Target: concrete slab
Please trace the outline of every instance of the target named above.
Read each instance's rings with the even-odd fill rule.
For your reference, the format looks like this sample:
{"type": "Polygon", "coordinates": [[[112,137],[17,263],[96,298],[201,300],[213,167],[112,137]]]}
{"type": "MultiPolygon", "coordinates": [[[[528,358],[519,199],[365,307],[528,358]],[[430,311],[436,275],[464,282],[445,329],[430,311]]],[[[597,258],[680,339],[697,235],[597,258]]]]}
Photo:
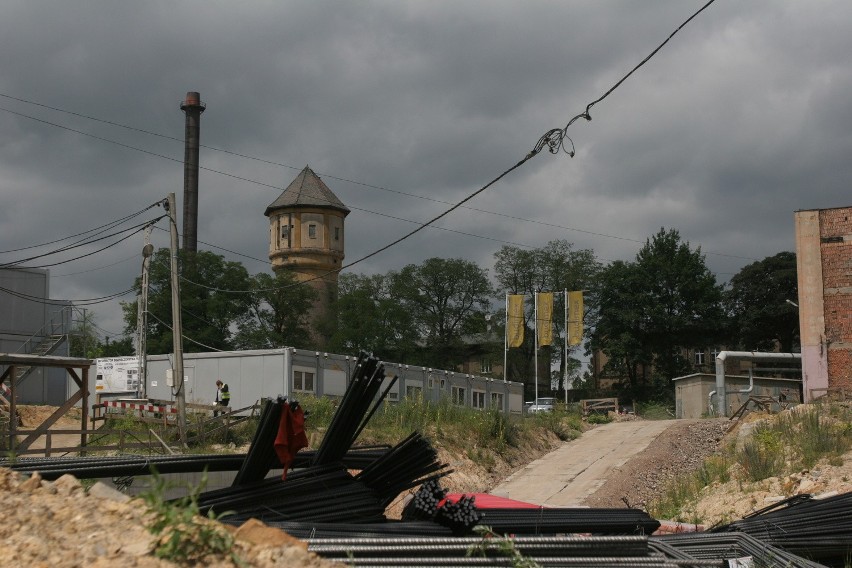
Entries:
{"type": "Polygon", "coordinates": [[[490,492],[494,495],[547,506],[579,506],[603,484],[609,476],[632,457],[644,450],[658,435],[677,422],[673,420],[651,421],[637,420],[604,424],[584,433],[581,438],[565,443],[558,449],[531,463],[508,478],[490,492]]]}

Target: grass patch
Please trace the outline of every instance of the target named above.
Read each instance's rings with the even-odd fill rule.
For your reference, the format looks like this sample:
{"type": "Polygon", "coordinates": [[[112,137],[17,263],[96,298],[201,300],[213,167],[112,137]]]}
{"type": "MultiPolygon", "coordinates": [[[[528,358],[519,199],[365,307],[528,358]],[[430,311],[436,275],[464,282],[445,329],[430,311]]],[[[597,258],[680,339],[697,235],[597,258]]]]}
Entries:
{"type": "Polygon", "coordinates": [[[666,420],[673,419],[675,416],[673,408],[664,404],[656,402],[649,402],[647,403],[636,403],[634,411],[637,415],[647,420],[666,420]]]}
{"type": "Polygon", "coordinates": [[[738,448],[733,445],[723,448],[720,454],[707,459],[696,472],[678,479],[667,488],[662,496],[648,508],[650,512],[660,518],[669,518],[681,520],[692,503],[696,501],[701,490],[715,483],[725,483],[734,478],[742,491],[752,486],[748,482],[759,482],[774,477],[782,477],[804,469],[810,469],[823,460],[834,466],[843,465],[843,455],[852,448],[852,410],[842,405],[816,404],[781,414],[755,426],[749,438],[738,448]],[[735,478],[731,474],[734,465],[738,466],[735,478]]]}
{"type": "Polygon", "coordinates": [[[232,551],[234,538],[224,527],[213,522],[218,518],[211,512],[207,519],[200,515],[197,500],[206,483],[206,471],[198,487],[190,487],[188,495],[172,503],[164,498],[168,486],[163,477],[154,472],[153,477],[153,484],[150,490],[141,495],[154,517],[147,529],[158,538],[155,549],[155,553],[157,557],[180,563],[203,563],[209,556],[219,557],[226,556],[239,565],[240,561],[232,551]]]}
{"type": "Polygon", "coordinates": [[[612,418],[607,414],[593,413],[588,415],[586,420],[590,424],[604,424],[612,422],[612,418]]]}

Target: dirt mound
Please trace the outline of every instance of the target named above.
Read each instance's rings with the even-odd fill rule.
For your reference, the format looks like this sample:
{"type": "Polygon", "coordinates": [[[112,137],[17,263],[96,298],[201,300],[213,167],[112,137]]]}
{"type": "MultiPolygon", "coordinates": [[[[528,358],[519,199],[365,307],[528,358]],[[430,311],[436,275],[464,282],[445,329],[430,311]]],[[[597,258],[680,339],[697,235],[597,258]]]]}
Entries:
{"type": "Polygon", "coordinates": [[[698,470],[705,458],[715,453],[723,442],[730,421],[726,419],[705,419],[701,420],[680,420],[662,433],[641,453],[626,463],[616,472],[584,503],[593,507],[624,508],[646,508],[647,504],[658,496],[665,486],[677,477],[698,470]]]}
{"type": "MultiPolygon", "coordinates": [[[[92,496],[73,476],[65,476],[53,483],[44,481],[37,476],[26,478],[7,469],[0,468],[0,506],[4,512],[4,521],[0,525],[0,539],[3,543],[3,567],[74,568],[81,566],[104,568],[120,565],[125,568],[161,568],[181,565],[155,557],[153,551],[157,540],[144,528],[152,519],[140,500],[124,500],[121,495],[92,496]]],[[[255,523],[236,532],[234,552],[240,563],[230,558],[207,557],[200,565],[224,568],[243,566],[266,568],[281,566],[330,567],[334,565],[306,551],[304,544],[275,529],[255,523]]]]}

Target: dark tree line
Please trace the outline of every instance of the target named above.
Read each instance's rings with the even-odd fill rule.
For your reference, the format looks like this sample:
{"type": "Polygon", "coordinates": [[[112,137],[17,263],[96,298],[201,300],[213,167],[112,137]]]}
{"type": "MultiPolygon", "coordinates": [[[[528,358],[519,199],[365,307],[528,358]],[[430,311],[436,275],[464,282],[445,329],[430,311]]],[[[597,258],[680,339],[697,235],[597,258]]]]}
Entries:
{"type": "MultiPolygon", "coordinates": [[[[707,268],[703,252],[682,240],[678,231],[662,229],[645,242],[632,261],[601,263],[591,250],[578,250],[565,240],[555,240],[536,250],[505,246],[494,254],[493,280],[488,270],[468,260],[433,258],[382,274],[342,273],[330,317],[315,330],[325,338],[325,350],[352,354],[364,348],[387,360],[451,369],[469,356],[471,343],[486,344],[491,359],[503,364],[504,294],[526,294],[525,343],[508,353],[508,378],[529,384],[534,373],[533,294],[537,291],[555,291],[554,345],[541,349],[540,386],[561,389],[566,368],[577,379],[578,356],[595,352],[606,355],[606,374],[623,378],[622,386],[642,398],[670,390],[670,379],[694,371],[690,350],[716,348],[789,351],[798,347],[798,311],[788,301],[797,299],[796,255],[787,251],[746,266],[724,286],[707,268]],[[564,351],[563,290],[585,290],[584,345],[564,351]]],[[[181,267],[182,315],[186,352],[283,347],[314,348],[314,340],[308,318],[316,293],[287,273],[250,275],[243,265],[202,250],[181,267]]],[[[148,336],[149,354],[172,352],[169,251],[160,249],[153,258],[150,277],[148,336]]],[[[135,331],[137,308],[135,301],[124,305],[128,333],[135,331]]],[[[131,349],[127,338],[118,345],[131,349]]]]}

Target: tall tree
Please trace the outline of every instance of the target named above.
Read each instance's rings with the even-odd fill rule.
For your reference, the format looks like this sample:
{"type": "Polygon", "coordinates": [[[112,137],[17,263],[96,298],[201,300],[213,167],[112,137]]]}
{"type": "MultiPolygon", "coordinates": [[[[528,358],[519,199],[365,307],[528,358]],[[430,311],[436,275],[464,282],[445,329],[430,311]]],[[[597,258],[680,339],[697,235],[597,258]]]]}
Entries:
{"type": "Polygon", "coordinates": [[[798,296],[796,255],[792,252],[782,252],[746,266],[729,281],[729,288],[725,294],[725,304],[731,319],[731,330],[733,342],[738,348],[749,350],[773,350],[776,346],[783,352],[790,352],[799,345],[799,318],[798,309],[787,301],[795,302],[798,296]]]}
{"type": "Polygon", "coordinates": [[[239,349],[252,349],[279,348],[285,346],[305,348],[312,344],[309,319],[312,306],[317,297],[316,291],[308,285],[299,283],[293,274],[287,271],[280,271],[273,276],[266,273],[259,273],[251,278],[249,289],[253,292],[246,297],[246,310],[239,319],[237,326],[238,330],[234,338],[234,346],[239,349]]]}
{"type": "Polygon", "coordinates": [[[636,372],[636,364],[650,365],[661,386],[668,392],[671,379],[690,370],[690,364],[683,355],[685,350],[718,342],[724,330],[724,313],[722,307],[722,288],[707,267],[700,249],[692,250],[687,242],[682,241],[678,231],[662,229],[642,246],[633,263],[615,262],[604,271],[597,294],[598,313],[594,334],[594,345],[603,349],[611,364],[627,371],[632,386],[636,387],[640,377],[636,372]]]}
{"type": "Polygon", "coordinates": [[[418,265],[411,264],[404,267],[400,272],[390,274],[392,293],[411,314],[418,328],[418,332],[432,352],[433,364],[451,365],[455,363],[457,358],[455,350],[459,345],[463,331],[475,325],[473,321],[484,321],[484,314],[487,310],[494,292],[488,277],[488,271],[468,260],[431,258],[418,265]]]}
{"type": "MultiPolygon", "coordinates": [[[[241,263],[226,260],[221,256],[208,251],[196,251],[189,262],[181,262],[180,282],[183,334],[187,339],[184,343],[184,351],[193,352],[232,348],[232,331],[247,309],[247,294],[229,292],[248,290],[250,281],[248,273],[241,263]]],[[[169,249],[159,249],[152,258],[149,278],[150,288],[148,306],[148,354],[172,353],[172,304],[171,299],[169,249]]],[[[135,331],[137,317],[137,301],[122,304],[127,332],[135,331]]],[[[138,290],[141,286],[141,279],[137,278],[135,285],[138,290]]],[[[186,255],[181,251],[181,259],[186,255]]]]}
{"type": "Polygon", "coordinates": [[[331,312],[335,314],[337,319],[335,331],[331,334],[328,348],[335,351],[354,354],[363,349],[374,353],[379,357],[401,361],[408,361],[417,344],[417,332],[413,316],[392,293],[390,275],[364,275],[348,273],[340,275],[337,301],[333,305],[331,312]]]}
{"type": "MultiPolygon", "coordinates": [[[[543,247],[535,249],[523,249],[512,246],[503,246],[495,255],[495,278],[499,286],[508,294],[525,294],[528,298],[524,324],[529,327],[532,321],[534,306],[533,294],[538,290],[555,292],[585,290],[592,288],[601,269],[600,263],[596,259],[592,250],[586,249],[575,250],[572,244],[564,240],[552,240],[543,247]]],[[[511,374],[515,377],[528,375],[534,355],[534,342],[531,333],[525,333],[526,340],[520,351],[522,357],[520,361],[513,357],[515,365],[511,374]]],[[[556,294],[554,309],[554,333],[557,338],[564,333],[564,294],[556,294]]],[[[563,347],[564,341],[555,347],[560,354],[561,361],[558,388],[562,389],[566,361],[570,362],[570,352],[566,354],[563,347]]]]}

